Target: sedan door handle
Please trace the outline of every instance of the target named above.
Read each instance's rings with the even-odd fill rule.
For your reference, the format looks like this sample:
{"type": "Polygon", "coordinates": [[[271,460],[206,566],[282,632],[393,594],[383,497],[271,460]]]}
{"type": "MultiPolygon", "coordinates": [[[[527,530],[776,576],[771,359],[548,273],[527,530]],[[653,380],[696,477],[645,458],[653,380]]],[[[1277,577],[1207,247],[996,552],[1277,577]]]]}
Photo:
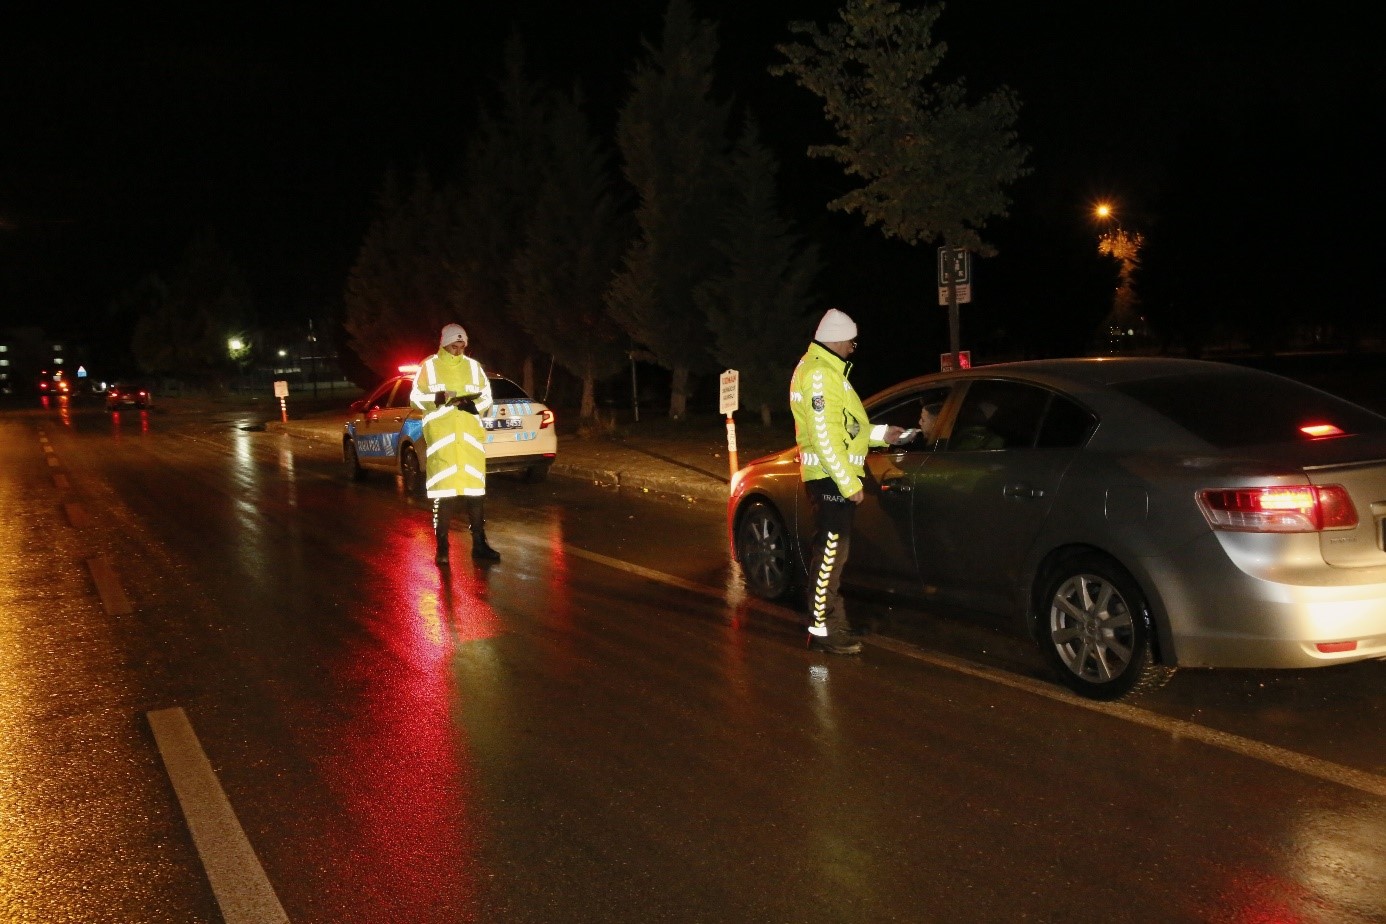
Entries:
{"type": "Polygon", "coordinates": [[[1044,493],[1043,489],[1036,489],[1024,484],[1010,484],[1003,487],[1002,492],[1004,497],[1013,497],[1023,499],[1034,499],[1043,497],[1044,493]]]}
{"type": "Polygon", "coordinates": [[[906,494],[912,492],[912,486],[905,478],[896,478],[882,479],[881,486],[881,490],[882,494],[906,494]]]}

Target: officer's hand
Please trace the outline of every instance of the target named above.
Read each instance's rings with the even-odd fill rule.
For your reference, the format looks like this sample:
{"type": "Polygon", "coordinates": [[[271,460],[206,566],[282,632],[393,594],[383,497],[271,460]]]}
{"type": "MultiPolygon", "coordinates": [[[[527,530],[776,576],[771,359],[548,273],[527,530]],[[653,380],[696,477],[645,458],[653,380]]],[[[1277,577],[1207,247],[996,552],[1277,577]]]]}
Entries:
{"type": "Polygon", "coordinates": [[[444,389],[439,391],[435,392],[435,406],[440,407],[448,402],[448,394],[444,389]]]}
{"type": "Polygon", "coordinates": [[[453,404],[460,410],[474,415],[478,413],[474,399],[470,397],[458,397],[453,400],[453,404]]]}
{"type": "Polygon", "coordinates": [[[856,492],[846,498],[854,504],[861,504],[864,499],[864,490],[860,489],[856,492]]]}
{"type": "Polygon", "coordinates": [[[887,427],[884,433],[884,439],[888,444],[895,445],[901,442],[902,435],[907,432],[905,429],[894,425],[887,427]]]}

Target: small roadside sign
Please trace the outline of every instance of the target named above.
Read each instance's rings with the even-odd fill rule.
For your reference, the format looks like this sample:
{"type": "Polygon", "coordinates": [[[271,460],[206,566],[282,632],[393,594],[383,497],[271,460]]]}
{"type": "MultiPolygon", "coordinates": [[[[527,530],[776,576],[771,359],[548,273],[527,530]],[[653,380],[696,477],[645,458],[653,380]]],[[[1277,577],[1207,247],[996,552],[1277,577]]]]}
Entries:
{"type": "Polygon", "coordinates": [[[970,282],[970,253],[964,248],[958,248],[938,247],[938,284],[945,287],[951,282],[961,286],[970,282]]]}
{"type": "Polygon", "coordinates": [[[719,411],[724,415],[729,415],[737,410],[739,406],[739,372],[735,370],[727,370],[720,374],[720,396],[719,411]]]}
{"type": "Polygon", "coordinates": [[[940,246],[937,251],[938,259],[938,276],[939,304],[946,307],[949,303],[949,287],[950,283],[955,287],[957,303],[967,303],[971,301],[971,269],[970,252],[964,248],[940,246]]]}
{"type": "Polygon", "coordinates": [[[940,370],[944,372],[954,371],[959,369],[964,370],[971,368],[971,364],[970,351],[964,350],[957,353],[957,363],[954,362],[954,354],[947,352],[940,354],[940,370]]]}
{"type": "Polygon", "coordinates": [[[273,384],[274,395],[278,398],[281,411],[281,419],[284,423],[288,421],[287,410],[287,397],[289,393],[289,388],[287,380],[276,380],[273,384]]]}

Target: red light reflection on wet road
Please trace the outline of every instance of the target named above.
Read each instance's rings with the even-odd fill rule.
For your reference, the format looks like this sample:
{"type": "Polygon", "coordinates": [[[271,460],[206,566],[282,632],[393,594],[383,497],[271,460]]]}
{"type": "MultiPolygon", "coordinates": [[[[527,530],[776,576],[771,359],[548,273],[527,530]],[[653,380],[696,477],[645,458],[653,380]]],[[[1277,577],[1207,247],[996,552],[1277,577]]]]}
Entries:
{"type": "Polygon", "coordinates": [[[478,825],[471,799],[474,772],[460,721],[453,716],[454,703],[463,710],[449,665],[458,647],[500,635],[500,623],[488,603],[485,573],[460,560],[452,575],[433,564],[432,533],[426,521],[402,517],[397,528],[378,535],[380,564],[363,574],[361,611],[356,614],[369,632],[341,650],[334,663],[324,666],[341,692],[339,707],[317,731],[322,777],[345,813],[327,850],[342,861],[343,875],[328,884],[330,908],[313,909],[333,920],[370,921],[475,920],[475,840],[478,825]],[[361,894],[363,883],[370,883],[375,894],[361,894]]]}

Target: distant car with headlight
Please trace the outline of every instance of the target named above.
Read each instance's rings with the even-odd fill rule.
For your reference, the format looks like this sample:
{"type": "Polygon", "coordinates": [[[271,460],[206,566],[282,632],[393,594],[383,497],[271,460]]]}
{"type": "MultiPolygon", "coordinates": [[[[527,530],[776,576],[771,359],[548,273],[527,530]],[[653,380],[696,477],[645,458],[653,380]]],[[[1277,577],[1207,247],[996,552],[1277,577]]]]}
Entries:
{"type": "MultiPolygon", "coordinates": [[[[409,403],[416,367],[404,366],[398,375],[381,383],[364,398],[351,404],[351,417],[345,422],[342,440],[343,459],[352,478],[360,478],[368,468],[400,474],[406,490],[415,494],[424,492],[423,460],[425,455],[421,413],[409,403]]],[[[486,433],[487,473],[519,472],[527,482],[543,481],[556,457],[557,443],[554,413],[542,403],[530,397],[519,385],[502,376],[489,375],[493,404],[480,418],[486,433]]]]}
{"type": "MultiPolygon", "coordinates": [[[[1106,700],[1160,685],[1176,667],[1302,668],[1386,658],[1386,417],[1282,376],[1228,364],[1166,358],[1089,358],[1016,362],[909,379],[865,401],[871,423],[920,428],[922,408],[936,409],[931,430],[905,446],[874,450],[866,458],[865,500],[858,508],[844,584],[926,604],[945,604],[1008,617],[1037,643],[1058,676],[1080,694],[1106,700]]],[[[803,586],[814,523],[792,448],[748,464],[733,479],[728,508],[729,539],[749,590],[763,598],[784,598],[803,586]]]]}

